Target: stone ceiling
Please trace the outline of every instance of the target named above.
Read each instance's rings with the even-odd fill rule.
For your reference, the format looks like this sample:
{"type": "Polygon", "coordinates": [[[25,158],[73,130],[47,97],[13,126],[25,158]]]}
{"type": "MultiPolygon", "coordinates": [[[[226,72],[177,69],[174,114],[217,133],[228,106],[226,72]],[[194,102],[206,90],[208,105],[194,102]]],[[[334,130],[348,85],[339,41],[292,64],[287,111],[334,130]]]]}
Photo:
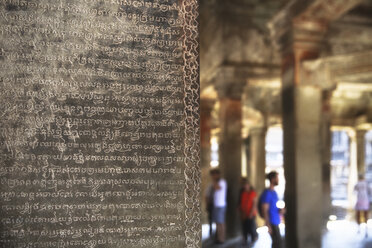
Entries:
{"type": "MultiPolygon", "coordinates": [[[[202,98],[206,97],[217,98],[217,93],[213,89],[219,76],[218,72],[227,66],[239,66],[243,68],[264,66],[280,69],[280,57],[278,52],[274,47],[267,24],[272,17],[289,2],[293,3],[297,1],[280,0],[201,0],[200,31],[201,49],[200,53],[201,67],[201,80],[202,98]]],[[[326,44],[321,55],[322,59],[341,55],[354,56],[372,50],[372,0],[366,0],[335,21],[330,24],[325,38],[326,44]]],[[[355,120],[362,116],[367,116],[367,119],[372,121],[372,63],[356,73],[346,74],[337,81],[333,91],[331,100],[332,118],[336,120],[355,120]]],[[[253,110],[265,115],[276,116],[281,115],[280,81],[275,86],[267,84],[268,78],[278,81],[281,77],[277,70],[268,70],[267,78],[262,75],[249,74],[245,75],[246,80],[244,104],[251,114],[253,110]]],[[[348,68],[349,63],[345,63],[348,68]]]]}

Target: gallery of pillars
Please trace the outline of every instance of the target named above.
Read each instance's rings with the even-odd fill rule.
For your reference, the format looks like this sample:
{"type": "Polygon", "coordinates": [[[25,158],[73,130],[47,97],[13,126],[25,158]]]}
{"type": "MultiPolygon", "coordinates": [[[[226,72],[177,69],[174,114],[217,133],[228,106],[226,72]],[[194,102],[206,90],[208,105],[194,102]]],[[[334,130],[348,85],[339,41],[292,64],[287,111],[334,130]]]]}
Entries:
{"type": "MultiPolygon", "coordinates": [[[[366,134],[371,128],[372,63],[370,59],[372,54],[371,47],[362,46],[365,41],[356,38],[349,44],[340,30],[352,30],[348,25],[353,19],[353,24],[368,34],[372,34],[370,28],[361,28],[360,8],[372,7],[365,1],[349,0],[338,3],[330,0],[322,1],[283,1],[281,6],[269,5],[265,18],[245,9],[244,1],[235,1],[231,4],[218,2],[223,8],[212,9],[210,4],[203,16],[203,1],[201,7],[201,21],[208,17],[205,25],[216,34],[212,40],[201,32],[201,101],[202,113],[210,111],[202,120],[212,124],[205,131],[215,134],[219,145],[219,166],[229,185],[229,192],[228,202],[230,206],[227,214],[230,238],[239,234],[239,222],[235,222],[237,198],[240,176],[246,176],[259,193],[265,186],[267,131],[273,126],[280,126],[283,131],[283,166],[285,178],[285,190],[284,199],[287,212],[285,216],[286,242],[287,247],[300,248],[321,247],[322,234],[331,213],[332,199],[332,130],[340,128],[347,131],[349,139],[349,153],[347,188],[344,195],[348,203],[348,210],[353,207],[353,188],[357,180],[358,174],[366,175],[367,169],[365,159],[366,134]],[[251,25],[244,26],[238,21],[248,15],[251,25]],[[214,103],[212,108],[202,107],[209,105],[202,102],[214,103]],[[248,39],[243,33],[252,34],[248,39]],[[361,44],[357,50],[355,43],[361,44]],[[221,70],[229,74],[221,74],[221,70]],[[261,32],[255,33],[258,28],[261,32]],[[224,52],[218,53],[218,49],[224,52]]],[[[211,163],[206,159],[202,164],[202,170],[207,171],[211,163]]],[[[210,137],[210,134],[204,134],[202,129],[202,136],[210,137]]]]}

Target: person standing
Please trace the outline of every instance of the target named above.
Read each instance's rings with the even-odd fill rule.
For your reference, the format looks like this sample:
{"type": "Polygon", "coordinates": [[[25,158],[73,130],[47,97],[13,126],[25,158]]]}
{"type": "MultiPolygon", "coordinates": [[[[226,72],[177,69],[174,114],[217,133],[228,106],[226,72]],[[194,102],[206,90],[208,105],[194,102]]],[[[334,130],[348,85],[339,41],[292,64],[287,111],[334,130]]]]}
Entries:
{"type": "Polygon", "coordinates": [[[257,211],[256,204],[257,195],[255,191],[248,181],[245,178],[243,181],[243,188],[240,195],[240,207],[239,205],[241,215],[242,223],[243,245],[247,245],[248,236],[250,236],[251,242],[254,243],[258,239],[256,220],[257,211]]]}
{"type": "MultiPolygon", "coordinates": [[[[357,193],[357,201],[355,206],[356,216],[356,220],[358,224],[358,232],[360,232],[360,225],[362,222],[362,216],[364,222],[367,223],[368,219],[368,214],[370,207],[370,205],[368,193],[368,184],[363,175],[359,175],[359,179],[357,184],[355,185],[354,189],[357,193]]],[[[368,235],[367,230],[365,236],[367,237],[368,235]]]]}
{"type": "Polygon", "coordinates": [[[212,184],[208,186],[205,194],[206,210],[208,215],[209,229],[209,234],[211,238],[213,231],[212,227],[213,221],[212,216],[214,204],[214,193],[213,184],[212,184]]]}
{"type": "Polygon", "coordinates": [[[211,170],[210,173],[212,179],[213,195],[213,202],[212,219],[216,224],[216,244],[220,244],[224,243],[225,239],[225,222],[226,204],[227,184],[225,180],[221,178],[221,174],[220,170],[216,168],[211,170]]]}
{"type": "Polygon", "coordinates": [[[272,239],[272,248],[282,248],[282,242],[279,228],[280,220],[280,209],[276,206],[279,199],[277,194],[274,188],[278,185],[279,181],[278,174],[276,171],[272,171],[266,176],[270,183],[270,186],[266,189],[265,189],[260,198],[262,202],[262,209],[265,222],[272,239]]]}

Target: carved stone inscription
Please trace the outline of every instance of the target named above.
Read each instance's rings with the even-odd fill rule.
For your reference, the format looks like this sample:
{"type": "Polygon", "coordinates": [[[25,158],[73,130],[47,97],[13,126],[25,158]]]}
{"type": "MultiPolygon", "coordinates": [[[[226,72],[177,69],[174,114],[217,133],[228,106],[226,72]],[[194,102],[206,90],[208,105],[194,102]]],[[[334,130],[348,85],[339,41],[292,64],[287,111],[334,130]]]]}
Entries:
{"type": "Polygon", "coordinates": [[[161,0],[0,0],[0,183],[0,247],[197,247],[199,243],[198,224],[198,168],[197,64],[196,43],[195,1],[161,0]]]}

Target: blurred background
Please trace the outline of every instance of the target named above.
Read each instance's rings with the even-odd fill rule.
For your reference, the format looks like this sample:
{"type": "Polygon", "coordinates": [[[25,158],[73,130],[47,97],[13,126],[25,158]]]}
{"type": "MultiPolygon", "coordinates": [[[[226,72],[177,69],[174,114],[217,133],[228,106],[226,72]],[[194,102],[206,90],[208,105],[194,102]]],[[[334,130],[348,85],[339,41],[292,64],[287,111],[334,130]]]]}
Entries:
{"type": "MultiPolygon", "coordinates": [[[[372,193],[372,0],[200,0],[200,46],[202,191],[203,195],[211,181],[209,174],[210,168],[219,168],[228,185],[226,223],[228,240],[223,247],[240,247],[241,235],[239,214],[237,210],[241,177],[247,177],[259,195],[266,186],[265,174],[273,170],[279,172],[279,184],[276,189],[280,199],[280,207],[286,207],[286,215],[281,226],[282,233],[288,247],[371,247],[368,232],[372,235],[372,222],[368,219],[361,227],[356,224],[354,207],[356,200],[355,185],[358,181],[358,175],[364,176],[372,193]]],[[[213,239],[210,235],[206,207],[203,200],[203,247],[214,247],[213,239]]],[[[270,238],[261,219],[257,218],[259,239],[254,247],[270,247],[270,238]]]]}

